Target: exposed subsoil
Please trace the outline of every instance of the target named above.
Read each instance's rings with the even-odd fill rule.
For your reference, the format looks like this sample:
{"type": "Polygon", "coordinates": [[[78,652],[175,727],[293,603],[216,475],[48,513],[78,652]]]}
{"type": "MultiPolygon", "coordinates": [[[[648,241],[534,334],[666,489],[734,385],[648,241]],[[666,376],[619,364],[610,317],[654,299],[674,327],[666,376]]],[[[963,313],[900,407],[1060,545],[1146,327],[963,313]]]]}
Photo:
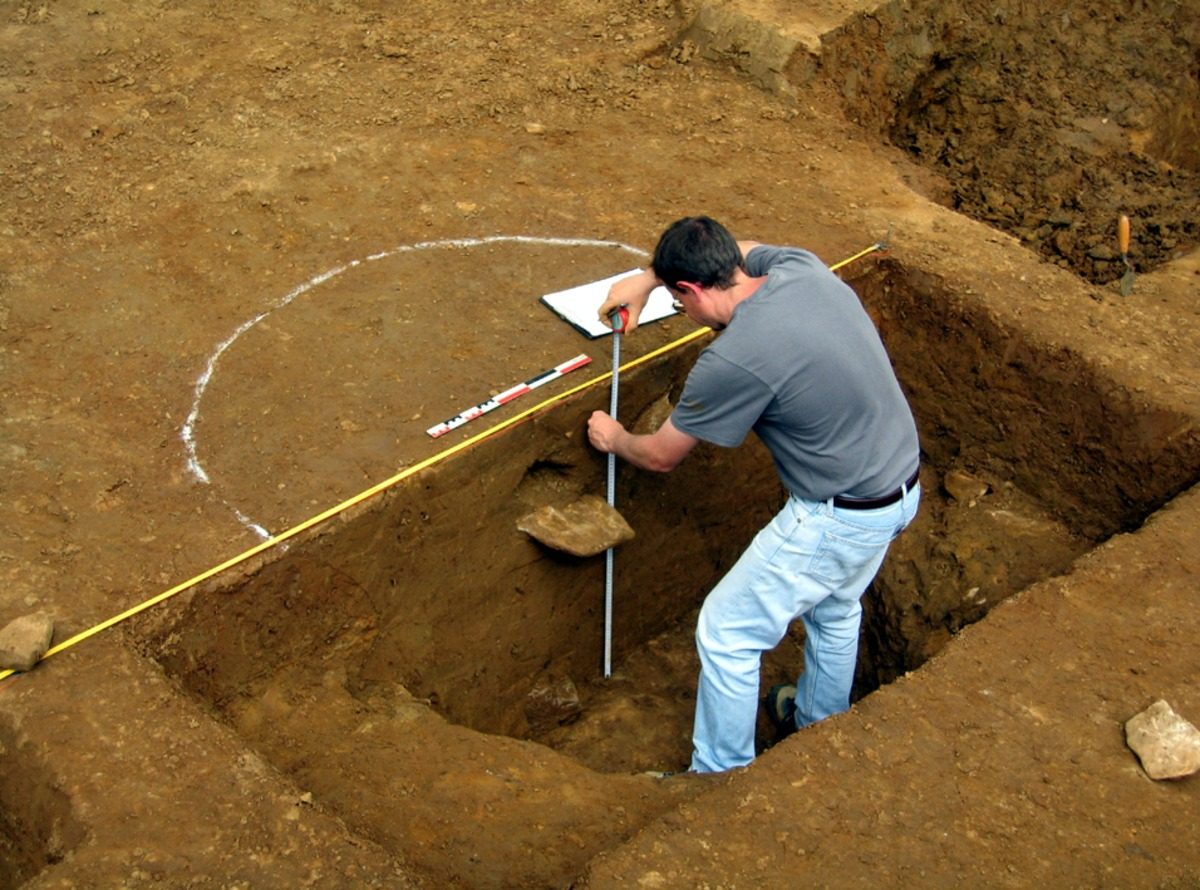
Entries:
{"type": "Polygon", "coordinates": [[[977,17],[956,22],[950,45],[939,51],[887,122],[889,137],[921,163],[944,175],[947,189],[938,197],[955,209],[1017,236],[1044,257],[1100,285],[1121,278],[1126,270],[1117,239],[1117,218],[1127,213],[1136,229],[1126,257],[1136,271],[1147,271],[1189,253],[1200,241],[1200,94],[1197,90],[1198,19],[1189,4],[1131,4],[1128,9],[1112,10],[1070,6],[1055,10],[995,7],[977,17]],[[995,40],[996,32],[1020,31],[1014,40],[995,40]]]}
{"type": "MultiPolygon", "coordinates": [[[[1162,583],[1108,650],[1080,657],[1051,620],[1097,635],[1102,625],[1021,600],[1038,628],[1029,641],[1003,621],[1004,645],[1030,652],[994,668],[1038,684],[1040,725],[1087,702],[1108,735],[1063,756],[1038,746],[1031,766],[1026,724],[975,724],[942,661],[921,698],[906,678],[1002,599],[1063,570],[1101,539],[1128,531],[1196,479],[1196,356],[1200,170],[1196,149],[1198,15],[1192,3],[1080,4],[1050,15],[1029,4],[893,4],[847,23],[791,96],[756,88],[726,56],[675,40],[696,9],[667,2],[423,4],[402,11],[371,2],[126,3],[0,3],[0,261],[0,623],[38,609],[54,614],[60,641],[182,582],[470,435],[487,418],[434,442],[425,428],[583,351],[603,371],[609,343],[585,340],[537,303],[538,295],[638,266],[661,226],[682,213],[710,212],[743,237],[808,246],[832,263],[892,232],[892,263],[916,276],[998,281],[978,312],[1035,318],[1040,358],[1008,340],[999,371],[985,323],[954,339],[962,358],[938,365],[937,330],[904,343],[904,310],[885,305],[888,270],[871,257],[853,269],[921,410],[928,506],[894,551],[872,596],[857,691],[874,724],[841,722],[774,747],[792,807],[814,774],[833,833],[796,824],[794,809],[755,808],[757,845],[721,848],[714,886],[783,886],[825,853],[836,863],[865,829],[888,851],[878,884],[919,884],[931,850],[912,842],[915,824],[937,822],[920,788],[894,785],[908,744],[932,782],[955,756],[964,799],[999,800],[1029,779],[1022,805],[1054,824],[1062,857],[1048,867],[1044,846],[1020,852],[1014,825],[1037,831],[1035,816],[967,822],[951,804],[937,844],[957,870],[937,878],[1022,887],[1049,873],[1069,885],[1200,883],[1196,839],[1165,840],[1200,808],[1194,778],[1153,796],[1112,727],[1160,695],[1200,718],[1185,617],[1194,612],[1196,567],[1157,536],[1126,536],[1111,550],[1131,569],[1080,571],[1068,600],[1110,603],[1105,584],[1162,583]],[[977,451],[960,419],[1030,397],[1011,382],[1029,373],[1062,390],[1064,418],[1008,412],[1003,429],[982,418],[977,451]],[[1081,364],[1124,374],[1118,400],[1073,401],[1081,364]],[[880,741],[877,688],[898,678],[908,733],[880,741]],[[1122,298],[1114,224],[1122,211],[1133,219],[1135,291],[1122,298]],[[1062,430],[1062,490],[1036,482],[1047,429],[1062,430]],[[943,388],[939,374],[972,378],[980,405],[940,406],[943,388]],[[939,762],[932,742],[946,725],[967,728],[939,762]],[[780,847],[804,860],[764,874],[780,847]],[[955,220],[941,204],[1016,236],[955,220]],[[1000,761],[962,760],[976,741],[1000,761]],[[1091,782],[1088,810],[1069,788],[1091,782]]],[[[696,886],[725,817],[768,787],[740,796],[738,779],[662,782],[638,774],[686,759],[695,667],[687,635],[702,586],[678,570],[661,581],[666,595],[695,595],[672,628],[645,623],[649,643],[623,656],[613,679],[529,671],[549,709],[475,716],[468,704],[432,693],[477,681],[465,673],[438,680],[376,654],[375,594],[350,576],[297,598],[297,625],[328,644],[261,666],[256,651],[288,651],[267,621],[246,636],[248,606],[207,586],[154,607],[165,616],[101,633],[0,686],[0,887],[566,886],[586,872],[590,885],[696,886]],[[207,615],[200,643],[170,617],[207,615]],[[221,653],[243,671],[227,686],[224,666],[192,655],[221,653]]],[[[555,451],[510,508],[464,518],[463,534],[422,557],[458,582],[511,542],[511,518],[563,485],[555,451]]],[[[630,483],[665,515],[639,531],[642,554],[701,539],[726,516],[676,518],[667,480],[630,483]]],[[[586,456],[578,401],[551,427],[578,478],[602,479],[603,462],[586,456]]],[[[506,637],[504,627],[435,628],[448,657],[506,637]]],[[[746,466],[702,453],[688,485],[725,485],[746,466]]],[[[507,484],[499,458],[454,470],[457,489],[507,484]]],[[[799,631],[765,661],[763,685],[789,678],[799,663],[799,631]]],[[[626,340],[632,358],[691,329],[672,318],[626,340]]],[[[705,579],[737,553],[725,540],[694,573],[705,579]]],[[[445,505],[402,513],[415,530],[445,505]]],[[[589,564],[579,590],[599,581],[589,564]]]]}

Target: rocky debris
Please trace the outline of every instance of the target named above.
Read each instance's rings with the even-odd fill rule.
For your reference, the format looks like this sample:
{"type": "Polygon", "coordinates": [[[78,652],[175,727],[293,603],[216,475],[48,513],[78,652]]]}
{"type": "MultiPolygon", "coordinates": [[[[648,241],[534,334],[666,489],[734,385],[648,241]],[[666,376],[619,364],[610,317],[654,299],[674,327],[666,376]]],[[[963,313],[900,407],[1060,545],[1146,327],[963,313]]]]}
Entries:
{"type": "MultiPolygon", "coordinates": [[[[1173,10],[1143,8],[1143,15],[1114,10],[1104,12],[1096,33],[1085,33],[1070,13],[1049,17],[1041,7],[1020,11],[1008,5],[1003,44],[997,42],[995,24],[984,17],[938,30],[900,5],[840,30],[823,43],[822,60],[839,60],[826,71],[858,70],[857,79],[838,74],[832,83],[845,91],[853,114],[863,119],[891,113],[890,136],[897,145],[942,176],[950,194],[936,198],[954,209],[1020,238],[1049,261],[1101,286],[1119,281],[1127,270],[1117,246],[1117,212],[1126,210],[1133,224],[1133,248],[1128,257],[1140,274],[1174,261],[1197,243],[1196,88],[1160,75],[1194,53],[1195,31],[1177,3],[1173,10]],[[890,54],[888,77],[897,93],[898,103],[880,102],[873,90],[879,79],[869,76],[880,41],[891,47],[906,46],[906,55],[890,54]],[[1140,52],[1132,56],[1119,50],[1136,33],[1140,52]],[[1065,40],[1071,41],[1071,52],[1046,51],[1065,40]]],[[[948,7],[936,15],[954,16],[948,7]]]]}
{"type": "Polygon", "coordinates": [[[17,618],[0,630],[0,668],[24,672],[31,670],[49,648],[53,637],[54,626],[52,618],[43,612],[39,612],[17,618]]]}
{"type": "Polygon", "coordinates": [[[617,510],[596,495],[587,495],[561,509],[548,504],[518,519],[517,528],[549,547],[582,557],[592,556],[632,539],[635,532],[617,510]]]}
{"type": "Polygon", "coordinates": [[[1146,773],[1153,779],[1182,778],[1200,771],[1200,730],[1175,712],[1165,700],[1159,700],[1142,712],[1129,719],[1125,724],[1126,742],[1137,755],[1146,773]]]}

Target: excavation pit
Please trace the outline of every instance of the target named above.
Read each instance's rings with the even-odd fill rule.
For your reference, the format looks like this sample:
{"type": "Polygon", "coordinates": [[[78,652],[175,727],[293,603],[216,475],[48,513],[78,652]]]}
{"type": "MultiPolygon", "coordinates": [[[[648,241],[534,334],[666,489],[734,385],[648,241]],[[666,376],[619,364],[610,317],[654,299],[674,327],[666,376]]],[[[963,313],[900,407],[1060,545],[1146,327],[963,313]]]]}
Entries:
{"type": "MultiPolygon", "coordinates": [[[[205,588],[188,592],[0,683],[5,829],[0,882],[29,886],[407,887],[468,885],[683,886],[905,886],[1198,884],[1197,785],[1150,783],[1122,739],[1122,723],[1160,697],[1196,723],[1200,491],[1162,501],[1199,473],[1196,254],[1148,271],[1144,207],[1185,208],[1196,196],[1157,190],[1165,168],[1195,172],[1195,60],[1195,4],[866,3],[484,3],[469,18],[454,4],[10,4],[4,23],[5,268],[0,287],[3,620],[46,608],[67,635],[83,631],[259,542],[228,507],[277,532],[443,446],[422,437],[427,426],[581,350],[514,334],[541,311],[530,296],[625,267],[569,270],[557,255],[485,281],[488,262],[416,274],[370,257],[401,245],[503,234],[613,238],[645,249],[675,214],[709,212],[743,237],[804,246],[833,261],[886,234],[898,264],[856,274],[919,410],[926,449],[926,507],[871,593],[855,712],[774,745],[754,768],[696,789],[633,774],[673,765],[691,713],[688,626],[712,559],[664,559],[738,532],[722,514],[702,525],[693,504],[638,480],[645,513],[672,517],[680,542],[634,516],[656,564],[687,573],[668,604],[681,618],[629,612],[649,583],[625,591],[635,560],[618,556],[617,677],[598,682],[600,571],[531,549],[502,504],[450,495],[453,484],[478,493],[496,475],[530,507],[598,490],[603,468],[549,418],[448,463],[205,588]],[[1154,166],[1135,207],[1107,198],[1053,221],[983,149],[1010,149],[1048,114],[1029,95],[1062,82],[1056,130],[1087,157],[1029,149],[1028,164],[1070,183],[1079,162],[1090,172],[1064,200],[1093,200],[1121,159],[1089,152],[1126,135],[1154,166]],[[764,91],[679,39],[697,7],[732,8],[784,33],[798,18],[822,20],[790,93],[764,91]],[[1131,215],[1137,282],[1128,297],[1038,260],[1044,244],[970,207],[986,186],[1000,216],[1011,206],[1072,250],[1076,223],[1112,252],[1117,212],[1131,215]],[[357,259],[362,263],[258,325],[225,354],[205,396],[197,441],[210,486],[190,475],[179,436],[211,350],[299,284],[357,259]],[[899,111],[928,155],[949,135],[978,175],[953,187],[943,166],[917,166],[899,111]],[[998,597],[1115,529],[1118,533],[938,647],[998,597]],[[492,537],[508,575],[457,566],[444,548],[491,559],[470,534],[492,537]],[[1043,519],[1061,533],[1059,554],[1018,563],[1043,519]],[[959,112],[969,107],[999,123],[1033,110],[993,139],[959,112]],[[431,552],[393,554],[406,517],[431,552]],[[536,573],[520,556],[561,589],[510,591],[536,573]],[[1108,101],[1127,88],[1140,96],[1132,118],[1108,101]],[[483,358],[482,367],[446,368],[445,352],[483,358]],[[400,314],[402,297],[441,297],[400,314]],[[922,103],[948,130],[920,126],[922,103]],[[466,321],[446,339],[430,326],[466,321]]],[[[721,505],[707,490],[732,478],[713,470],[663,481],[721,505]]],[[[574,438],[591,394],[562,407],[574,438]]],[[[765,679],[795,668],[787,650],[771,657],[765,679]]],[[[604,348],[563,387],[603,369],[604,348]]]]}
{"type": "Polygon", "coordinates": [[[1117,238],[1118,215],[1129,215],[1133,232],[1127,258],[1140,274],[1182,257],[1200,242],[1200,160],[1197,156],[1200,87],[1195,64],[1200,38],[1194,9],[1180,3],[1148,3],[1126,8],[1094,3],[1064,7],[1011,3],[954,2],[929,4],[884,4],[824,37],[819,74],[841,95],[849,115],[899,148],[931,175],[913,182],[930,199],[1015,236],[1045,259],[1095,284],[1114,284],[1127,271],[1117,238]]]}
{"type": "MultiPolygon", "coordinates": [[[[518,518],[549,501],[561,506],[602,487],[605,461],[585,445],[581,419],[606,404],[607,392],[594,388],[382,493],[325,524],[139,619],[139,646],[277,767],[358,833],[377,841],[437,886],[561,886],[580,874],[587,862],[684,798],[704,792],[705,782],[655,782],[640,770],[681,767],[687,756],[695,678],[689,627],[703,596],[783,500],[768,454],[755,441],[733,451],[702,447],[670,476],[622,471],[617,500],[638,536],[617,551],[614,678],[601,681],[603,558],[577,559],[541,547],[516,528],[518,518]]],[[[1064,571],[1076,557],[1115,532],[1133,528],[1195,477],[1183,438],[1170,435],[1184,420],[1146,409],[1079,356],[1001,323],[931,275],[886,259],[860,269],[851,282],[876,320],[916,412],[922,437],[925,499],[919,520],[896,545],[868,596],[856,698],[933,657],[956,631],[1032,582],[1064,571]]],[[[621,378],[624,417],[659,419],[701,346],[693,342],[621,378]]],[[[800,638],[789,637],[764,662],[763,685],[790,678],[799,665],[800,638]]]]}
{"type": "Polygon", "coordinates": [[[0,754],[6,769],[0,772],[0,887],[15,887],[67,856],[85,837],[85,830],[73,811],[69,798],[53,770],[6,717],[0,717],[0,754]]]}

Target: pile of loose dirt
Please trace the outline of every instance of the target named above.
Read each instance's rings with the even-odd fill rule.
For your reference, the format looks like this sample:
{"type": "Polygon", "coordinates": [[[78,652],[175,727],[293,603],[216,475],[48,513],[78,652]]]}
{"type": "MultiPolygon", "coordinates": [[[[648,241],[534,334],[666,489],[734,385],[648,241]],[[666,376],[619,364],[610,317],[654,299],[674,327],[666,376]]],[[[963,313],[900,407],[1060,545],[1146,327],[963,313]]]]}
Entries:
{"type": "Polygon", "coordinates": [[[1200,19],[1182,4],[1135,4],[1131,9],[1102,4],[1076,4],[1064,9],[1014,5],[975,10],[976,15],[959,21],[911,85],[889,128],[892,141],[945,178],[946,192],[938,196],[946,205],[1019,237],[1052,263],[1066,266],[1093,283],[1106,284],[1126,272],[1117,241],[1117,218],[1127,213],[1134,229],[1129,259],[1140,273],[1178,258],[1200,243],[1200,86],[1195,73],[1200,44],[1200,19]]]}

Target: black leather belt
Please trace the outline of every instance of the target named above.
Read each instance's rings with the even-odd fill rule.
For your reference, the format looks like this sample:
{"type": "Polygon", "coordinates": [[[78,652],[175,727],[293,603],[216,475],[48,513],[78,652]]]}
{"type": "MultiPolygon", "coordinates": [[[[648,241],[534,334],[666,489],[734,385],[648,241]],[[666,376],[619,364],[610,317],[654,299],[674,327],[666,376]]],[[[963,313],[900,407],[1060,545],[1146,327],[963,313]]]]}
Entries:
{"type": "Polygon", "coordinates": [[[832,499],[834,506],[847,509],[863,510],[876,509],[889,506],[901,500],[905,492],[912,489],[919,482],[919,465],[904,486],[886,495],[874,498],[857,498],[837,495],[832,499]]]}

